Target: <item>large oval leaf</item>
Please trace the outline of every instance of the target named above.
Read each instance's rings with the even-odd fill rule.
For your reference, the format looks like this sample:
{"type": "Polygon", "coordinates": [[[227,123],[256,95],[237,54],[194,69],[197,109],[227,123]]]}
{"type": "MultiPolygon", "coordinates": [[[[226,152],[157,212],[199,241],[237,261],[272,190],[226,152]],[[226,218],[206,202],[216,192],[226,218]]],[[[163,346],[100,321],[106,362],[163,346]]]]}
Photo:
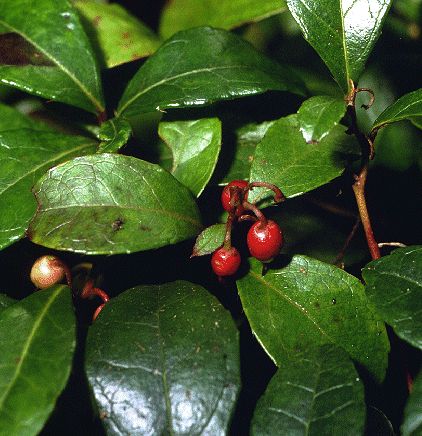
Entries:
{"type": "Polygon", "coordinates": [[[75,345],[75,320],[70,289],[65,286],[56,286],[47,290],[39,291],[19,302],[0,312],[0,432],[5,435],[37,435],[55,406],[56,399],[63,389],[70,373],[75,345]]]}
{"type": "Polygon", "coordinates": [[[16,109],[6,105],[0,102],[0,132],[8,130],[20,129],[25,128],[42,131],[51,131],[52,129],[46,124],[40,121],[32,119],[20,112],[16,109]]]}
{"type": "Polygon", "coordinates": [[[271,380],[263,396],[259,401],[255,410],[252,425],[252,435],[337,435],[341,434],[350,435],[364,434],[365,414],[364,388],[352,363],[347,355],[341,348],[330,345],[325,345],[301,359],[286,360],[271,380]]]}
{"type": "Polygon", "coordinates": [[[401,428],[401,434],[404,436],[417,436],[422,434],[422,372],[420,372],[414,382],[412,392],[409,397],[404,411],[404,419],[401,428]]]}
{"type": "Polygon", "coordinates": [[[228,312],[203,287],[180,281],[157,286],[140,286],[125,292],[108,303],[89,332],[87,346],[86,371],[108,434],[226,434],[229,421],[240,386],[238,336],[236,328],[228,312]]]}
{"type": "Polygon", "coordinates": [[[287,0],[287,4],[296,21],[300,26],[306,40],[313,46],[330,70],[336,80],[345,93],[349,90],[349,80],[357,81],[371,52],[374,45],[380,34],[386,14],[392,2],[391,0],[342,0],[338,1],[326,0],[319,1],[309,0],[287,0]]]}
{"type": "Polygon", "coordinates": [[[232,99],[264,92],[270,90],[289,91],[304,94],[304,87],[293,71],[273,61],[257,51],[248,43],[239,37],[226,31],[204,27],[179,32],[164,43],[160,48],[139,70],[128,85],[119,103],[118,115],[130,116],[167,108],[201,106],[220,100],[232,99]]]}
{"type": "Polygon", "coordinates": [[[52,169],[38,182],[34,189],[39,205],[37,212],[30,226],[29,237],[36,243],[52,248],[92,254],[106,254],[127,253],[155,248],[174,243],[196,235],[201,229],[199,213],[189,191],[167,172],[158,166],[132,157],[110,154],[97,154],[92,156],[80,157],[52,169]]]}
{"type": "Polygon", "coordinates": [[[0,312],[10,306],[16,302],[17,301],[4,294],[0,294],[0,312]]]}
{"type": "Polygon", "coordinates": [[[328,343],[333,343],[345,349],[351,357],[366,367],[379,381],[383,378],[386,370],[389,345],[384,324],[375,311],[366,297],[363,286],[358,279],[336,267],[307,257],[298,255],[293,257],[289,265],[280,269],[271,269],[262,277],[262,263],[252,260],[250,272],[237,282],[243,308],[254,333],[267,352],[279,366],[283,365],[285,359],[302,354],[316,346],[328,343]]]}
{"type": "Polygon", "coordinates": [[[0,248],[4,248],[24,236],[30,220],[36,210],[36,202],[32,194],[31,189],[40,176],[51,167],[76,156],[94,152],[97,143],[88,138],[24,129],[19,129],[11,131],[0,132],[0,208],[2,212],[0,216],[0,248]]]}
{"type": "Polygon", "coordinates": [[[73,105],[94,112],[104,112],[104,107],[99,72],[88,40],[84,32],[77,13],[67,0],[38,0],[35,8],[32,0],[17,0],[13,2],[4,1],[0,2],[0,44],[2,48],[0,56],[0,81],[5,84],[16,87],[30,93],[73,105]]]}
{"type": "Polygon", "coordinates": [[[422,349],[422,246],[412,246],[395,250],[389,255],[375,261],[370,262],[362,271],[366,286],[368,296],[385,322],[392,326],[396,334],[416,347],[422,349]]]}

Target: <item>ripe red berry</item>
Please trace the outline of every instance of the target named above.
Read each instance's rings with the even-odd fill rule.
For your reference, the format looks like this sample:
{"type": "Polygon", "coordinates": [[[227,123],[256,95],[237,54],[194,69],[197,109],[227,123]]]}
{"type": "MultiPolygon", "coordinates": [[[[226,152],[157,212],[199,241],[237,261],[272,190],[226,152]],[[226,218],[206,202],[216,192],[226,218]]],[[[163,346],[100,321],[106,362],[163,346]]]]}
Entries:
{"type": "Polygon", "coordinates": [[[214,252],[211,259],[211,265],[213,270],[216,275],[221,277],[225,276],[229,276],[236,273],[240,265],[241,261],[241,257],[237,249],[233,247],[227,249],[223,247],[214,252]]]}
{"type": "MultiPolygon", "coordinates": [[[[243,180],[234,180],[224,187],[221,195],[221,199],[222,205],[225,210],[229,212],[233,210],[233,206],[230,204],[231,192],[231,187],[237,187],[242,189],[242,190],[248,187],[248,182],[243,180]]],[[[244,209],[240,206],[237,206],[237,209],[236,214],[239,216],[243,213],[244,209]]],[[[247,197],[247,192],[244,197],[245,200],[247,197]]],[[[240,200],[242,200],[241,197],[240,200]]]]}
{"type": "Polygon", "coordinates": [[[258,221],[252,225],[247,234],[247,245],[252,256],[261,261],[268,261],[279,254],[281,248],[283,243],[283,239],[282,232],[278,224],[274,221],[268,220],[266,225],[263,225],[261,221],[258,221]]]}

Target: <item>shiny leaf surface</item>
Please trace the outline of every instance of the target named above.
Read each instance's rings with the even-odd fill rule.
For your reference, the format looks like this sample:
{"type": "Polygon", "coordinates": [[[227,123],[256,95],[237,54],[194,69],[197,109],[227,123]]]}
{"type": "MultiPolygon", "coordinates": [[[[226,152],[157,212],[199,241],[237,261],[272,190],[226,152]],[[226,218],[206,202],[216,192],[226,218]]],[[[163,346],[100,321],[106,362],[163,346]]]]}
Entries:
{"type": "Polygon", "coordinates": [[[223,245],[225,234],[226,228],[226,224],[215,224],[209,227],[208,227],[200,233],[196,240],[191,257],[207,255],[213,253],[217,249],[223,245]]]}
{"type": "Polygon", "coordinates": [[[0,132],[8,130],[22,129],[30,129],[42,131],[51,131],[52,129],[47,125],[40,121],[34,120],[20,112],[16,109],[7,105],[0,103],[0,132]]]}
{"type": "Polygon", "coordinates": [[[0,430],[1,434],[13,436],[18,435],[30,436],[38,434],[54,407],[57,398],[63,389],[70,373],[75,345],[76,325],[70,289],[65,286],[56,286],[47,290],[39,291],[0,312],[0,430]]]}
{"type": "Polygon", "coordinates": [[[159,49],[138,71],[128,85],[119,104],[118,115],[133,116],[142,113],[165,109],[207,105],[220,100],[232,99],[261,93],[270,90],[288,91],[301,94],[305,92],[302,83],[290,69],[274,62],[257,51],[248,43],[239,37],[226,31],[204,27],[179,32],[165,42],[159,49]]]}
{"type": "Polygon", "coordinates": [[[286,359],[302,355],[314,347],[328,343],[333,343],[345,349],[351,357],[363,365],[379,380],[383,379],[387,363],[389,345],[384,324],[375,311],[366,297],[363,286],[358,279],[331,265],[303,256],[295,255],[287,266],[279,269],[271,269],[262,277],[262,263],[252,260],[249,273],[237,281],[238,288],[243,307],[253,332],[275,363],[281,367],[286,359]]]}
{"type": "Polygon", "coordinates": [[[392,326],[396,334],[416,347],[422,349],[422,262],[422,246],[411,246],[393,251],[390,255],[369,263],[362,271],[363,277],[366,283],[366,288],[369,299],[373,302],[377,310],[386,323],[392,326]]]}
{"type": "Polygon", "coordinates": [[[17,301],[4,294],[0,294],[0,312],[2,311],[16,302],[17,301]]]}
{"type": "Polygon", "coordinates": [[[28,232],[33,242],[52,248],[92,254],[113,254],[147,250],[178,242],[196,235],[201,229],[198,209],[188,190],[173,177],[159,166],[131,157],[112,154],[97,154],[92,156],[80,157],[52,169],[38,182],[34,189],[39,205],[38,209],[28,232]]]}
{"type": "Polygon", "coordinates": [[[413,388],[411,393],[408,399],[404,412],[404,419],[401,428],[401,434],[404,436],[417,436],[422,434],[422,373],[421,371],[414,381],[413,388]]]}
{"type": "Polygon", "coordinates": [[[100,153],[112,153],[116,152],[125,145],[128,141],[132,133],[132,128],[130,124],[125,120],[120,118],[114,118],[107,121],[101,125],[99,132],[99,138],[102,142],[99,144],[98,151],[100,153]]]}
{"type": "Polygon", "coordinates": [[[182,281],[155,286],[140,286],[127,291],[108,303],[88,333],[86,371],[108,435],[133,434],[227,434],[227,428],[240,386],[239,351],[237,330],[228,312],[203,287],[182,281]]]}

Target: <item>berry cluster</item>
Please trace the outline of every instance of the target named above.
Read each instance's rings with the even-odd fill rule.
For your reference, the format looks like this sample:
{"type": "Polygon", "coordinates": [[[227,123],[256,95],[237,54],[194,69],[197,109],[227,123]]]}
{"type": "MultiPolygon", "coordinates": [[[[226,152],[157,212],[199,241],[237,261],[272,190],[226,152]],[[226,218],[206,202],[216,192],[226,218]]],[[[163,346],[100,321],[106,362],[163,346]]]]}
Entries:
{"type": "Polygon", "coordinates": [[[283,244],[283,237],[282,232],[278,224],[272,220],[267,220],[263,213],[253,204],[248,201],[248,192],[255,187],[265,187],[274,191],[274,202],[280,202],[285,198],[279,188],[274,185],[264,182],[253,182],[249,183],[243,180],[234,180],[224,187],[221,196],[222,207],[228,212],[228,217],[226,225],[226,232],[223,246],[214,252],[211,259],[211,265],[215,274],[220,277],[230,276],[236,273],[241,263],[241,257],[239,251],[231,245],[231,232],[234,221],[241,221],[250,220],[254,222],[247,234],[247,245],[252,256],[263,262],[268,262],[278,255],[283,244]]]}

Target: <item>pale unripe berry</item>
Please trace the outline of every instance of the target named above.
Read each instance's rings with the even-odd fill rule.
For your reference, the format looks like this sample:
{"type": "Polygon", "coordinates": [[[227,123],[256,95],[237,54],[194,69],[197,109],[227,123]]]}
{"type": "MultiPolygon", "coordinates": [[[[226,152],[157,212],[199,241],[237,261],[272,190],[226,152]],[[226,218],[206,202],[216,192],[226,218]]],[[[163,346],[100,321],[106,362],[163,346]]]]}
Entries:
{"type": "Polygon", "coordinates": [[[66,266],[58,257],[51,255],[44,255],[36,260],[33,265],[30,274],[30,278],[33,284],[39,289],[44,289],[49,287],[62,281],[66,274],[66,266]]]}

